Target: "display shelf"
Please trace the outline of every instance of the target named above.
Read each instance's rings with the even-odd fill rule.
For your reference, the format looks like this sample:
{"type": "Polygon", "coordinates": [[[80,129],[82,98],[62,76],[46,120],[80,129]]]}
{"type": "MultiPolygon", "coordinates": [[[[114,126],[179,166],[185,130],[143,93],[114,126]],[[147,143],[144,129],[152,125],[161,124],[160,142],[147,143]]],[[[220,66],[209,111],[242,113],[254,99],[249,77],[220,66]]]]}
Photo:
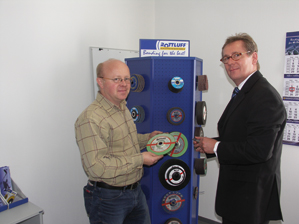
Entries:
{"type": "Polygon", "coordinates": [[[0,213],[0,224],[15,224],[19,223],[26,224],[43,224],[43,213],[44,215],[43,209],[30,202],[24,204],[11,209],[6,210],[0,213]]]}

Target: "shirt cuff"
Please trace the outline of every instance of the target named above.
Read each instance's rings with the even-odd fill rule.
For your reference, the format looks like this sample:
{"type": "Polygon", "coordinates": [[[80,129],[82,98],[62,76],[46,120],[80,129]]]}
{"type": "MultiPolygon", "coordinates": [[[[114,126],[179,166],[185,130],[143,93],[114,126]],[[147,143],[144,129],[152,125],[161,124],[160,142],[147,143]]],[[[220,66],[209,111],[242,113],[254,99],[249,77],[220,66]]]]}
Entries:
{"type": "Polygon", "coordinates": [[[216,156],[218,157],[217,152],[218,146],[220,142],[221,141],[217,141],[215,145],[213,150],[216,156]]]}

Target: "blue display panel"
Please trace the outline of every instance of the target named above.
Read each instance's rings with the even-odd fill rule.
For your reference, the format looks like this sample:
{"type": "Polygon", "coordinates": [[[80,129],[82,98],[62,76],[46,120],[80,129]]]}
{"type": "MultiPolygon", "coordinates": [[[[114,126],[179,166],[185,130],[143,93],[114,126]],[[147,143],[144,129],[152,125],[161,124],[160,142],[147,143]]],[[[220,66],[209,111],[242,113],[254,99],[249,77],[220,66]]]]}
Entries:
{"type": "MultiPolygon", "coordinates": [[[[199,158],[200,154],[194,150],[193,141],[195,128],[200,126],[196,121],[195,107],[197,102],[202,100],[202,92],[197,90],[197,77],[202,75],[202,60],[195,57],[144,57],[140,58],[129,58],[125,60],[130,69],[131,75],[136,74],[141,75],[144,79],[144,89],[140,92],[131,91],[127,99],[129,110],[136,106],[141,106],[144,111],[145,117],[142,123],[136,123],[138,133],[148,133],[157,130],[169,133],[174,132],[181,132],[186,138],[188,142],[188,148],[183,155],[174,158],[169,155],[165,155],[159,162],[151,167],[144,167],[144,176],[141,181],[142,188],[146,196],[150,211],[152,223],[159,224],[164,224],[169,218],[177,218],[184,224],[196,224],[198,219],[198,199],[199,177],[194,170],[194,159],[199,158]],[[161,175],[161,170],[165,170],[165,164],[169,163],[168,159],[175,162],[173,163],[185,164],[190,171],[187,178],[189,183],[181,189],[172,188],[168,189],[164,186],[159,179],[161,175]],[[167,117],[172,108],[180,108],[184,113],[184,121],[178,124],[172,124],[167,117]],[[179,81],[183,83],[183,88],[178,91],[172,91],[169,84],[174,77],[180,77],[179,81]],[[177,201],[176,205],[172,207],[169,204],[172,199],[177,201]]],[[[178,83],[178,88],[182,88],[182,83],[178,83]]]]}

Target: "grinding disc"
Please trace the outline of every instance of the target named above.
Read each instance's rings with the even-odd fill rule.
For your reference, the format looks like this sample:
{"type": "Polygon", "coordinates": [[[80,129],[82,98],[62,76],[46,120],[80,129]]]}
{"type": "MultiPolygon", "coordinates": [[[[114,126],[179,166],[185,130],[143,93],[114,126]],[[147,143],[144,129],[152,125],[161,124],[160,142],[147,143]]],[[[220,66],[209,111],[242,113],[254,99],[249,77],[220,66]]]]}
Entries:
{"type": "Polygon", "coordinates": [[[167,118],[168,122],[174,125],[179,125],[184,121],[185,117],[185,113],[181,108],[177,107],[172,107],[174,108],[169,109],[167,113],[167,118]]]}
{"type": "Polygon", "coordinates": [[[159,179],[162,185],[167,189],[173,191],[177,191],[184,188],[189,182],[191,173],[189,168],[187,164],[181,160],[177,159],[170,159],[168,160],[162,164],[159,170],[159,179]]]}
{"type": "Polygon", "coordinates": [[[199,190],[199,188],[197,187],[195,187],[193,193],[193,198],[196,199],[198,198],[199,190]]]}
{"type": "Polygon", "coordinates": [[[143,122],[145,117],[145,113],[143,107],[141,106],[136,106],[132,107],[130,111],[131,113],[131,115],[135,123],[141,123],[143,122]]]}
{"type": "Polygon", "coordinates": [[[147,150],[148,151],[153,153],[157,155],[162,155],[166,154],[172,150],[175,146],[175,139],[172,135],[164,133],[156,135],[149,140],[146,146],[147,150]]]}
{"type": "Polygon", "coordinates": [[[196,104],[196,111],[195,111],[197,123],[199,125],[205,125],[207,117],[207,109],[205,101],[198,101],[196,104]]]}
{"type": "Polygon", "coordinates": [[[184,199],[182,194],[178,192],[169,192],[163,197],[162,201],[162,205],[164,210],[169,213],[175,212],[182,208],[185,202],[185,199],[184,199]]]}
{"type": "Polygon", "coordinates": [[[202,127],[195,127],[195,130],[194,135],[197,137],[204,137],[204,132],[202,127]]]}
{"type": "Polygon", "coordinates": [[[184,81],[181,77],[175,76],[177,77],[174,77],[169,81],[168,86],[170,90],[171,91],[175,93],[179,93],[181,90],[182,92],[182,90],[184,86],[184,81]]]}
{"type": "Polygon", "coordinates": [[[207,171],[207,159],[205,158],[196,158],[194,161],[194,165],[195,173],[198,175],[206,175],[207,171]]]}
{"type": "Polygon", "coordinates": [[[179,157],[181,156],[187,151],[188,147],[188,141],[184,134],[183,134],[179,132],[171,132],[170,134],[174,136],[175,140],[175,146],[168,154],[169,156],[174,157],[179,157]]]}
{"type": "Polygon", "coordinates": [[[164,224],[182,224],[181,220],[177,218],[171,218],[167,220],[164,224]]]}

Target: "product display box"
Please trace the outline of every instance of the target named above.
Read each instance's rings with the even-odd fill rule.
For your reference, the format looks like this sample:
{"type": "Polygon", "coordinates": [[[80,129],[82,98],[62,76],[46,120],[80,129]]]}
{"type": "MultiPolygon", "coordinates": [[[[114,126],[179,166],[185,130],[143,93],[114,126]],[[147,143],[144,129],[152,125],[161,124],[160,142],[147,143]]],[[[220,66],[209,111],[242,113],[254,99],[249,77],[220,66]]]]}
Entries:
{"type": "Polygon", "coordinates": [[[7,166],[3,166],[5,167],[0,167],[0,190],[1,188],[0,195],[0,212],[4,211],[5,210],[13,208],[17,206],[28,202],[28,198],[25,196],[21,190],[13,180],[11,177],[9,167],[7,166]]]}

